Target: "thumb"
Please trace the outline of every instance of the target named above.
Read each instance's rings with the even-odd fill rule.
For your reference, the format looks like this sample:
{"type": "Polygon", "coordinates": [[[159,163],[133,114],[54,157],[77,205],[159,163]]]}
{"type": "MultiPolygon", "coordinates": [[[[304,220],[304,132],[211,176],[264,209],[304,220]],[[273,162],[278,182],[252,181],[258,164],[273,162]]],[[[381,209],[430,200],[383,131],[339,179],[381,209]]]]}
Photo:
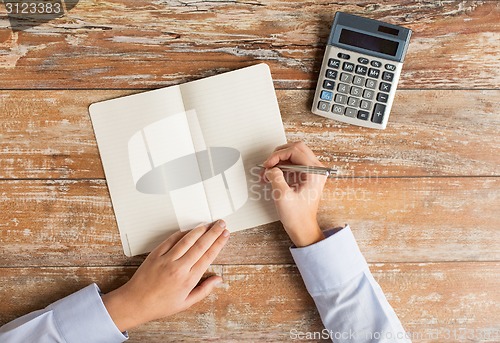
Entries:
{"type": "Polygon", "coordinates": [[[265,175],[267,179],[271,182],[273,190],[274,189],[276,189],[284,193],[289,191],[291,189],[290,188],[284,177],[283,171],[276,167],[270,169],[266,171],[265,175]]]}
{"type": "Polygon", "coordinates": [[[191,291],[187,299],[189,307],[198,302],[202,300],[210,294],[216,286],[222,282],[222,277],[213,275],[209,277],[191,291]]]}

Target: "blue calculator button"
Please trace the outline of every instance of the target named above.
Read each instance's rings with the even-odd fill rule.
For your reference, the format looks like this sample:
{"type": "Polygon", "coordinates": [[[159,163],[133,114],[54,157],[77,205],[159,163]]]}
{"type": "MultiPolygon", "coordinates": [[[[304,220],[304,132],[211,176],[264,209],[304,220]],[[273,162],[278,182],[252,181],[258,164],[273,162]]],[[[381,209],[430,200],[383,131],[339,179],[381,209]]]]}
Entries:
{"type": "Polygon", "coordinates": [[[333,98],[333,93],[328,91],[322,90],[324,91],[321,91],[320,97],[322,100],[331,101],[333,98]]]}

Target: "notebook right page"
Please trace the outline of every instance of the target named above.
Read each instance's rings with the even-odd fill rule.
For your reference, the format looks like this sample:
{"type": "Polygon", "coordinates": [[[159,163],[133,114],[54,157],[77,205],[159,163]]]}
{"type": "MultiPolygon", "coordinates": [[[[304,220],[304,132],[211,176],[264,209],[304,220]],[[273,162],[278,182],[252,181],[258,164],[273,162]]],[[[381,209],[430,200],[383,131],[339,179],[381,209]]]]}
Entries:
{"type": "Polygon", "coordinates": [[[203,155],[199,161],[201,173],[206,172],[217,177],[205,178],[204,186],[213,217],[225,219],[231,231],[237,231],[279,220],[271,196],[270,185],[259,184],[259,169],[256,165],[263,162],[277,146],[287,143],[269,67],[265,64],[259,64],[254,66],[180,85],[181,93],[186,111],[195,112],[207,150],[207,156],[203,155]],[[220,193],[221,185],[226,187],[227,196],[220,193]]]}

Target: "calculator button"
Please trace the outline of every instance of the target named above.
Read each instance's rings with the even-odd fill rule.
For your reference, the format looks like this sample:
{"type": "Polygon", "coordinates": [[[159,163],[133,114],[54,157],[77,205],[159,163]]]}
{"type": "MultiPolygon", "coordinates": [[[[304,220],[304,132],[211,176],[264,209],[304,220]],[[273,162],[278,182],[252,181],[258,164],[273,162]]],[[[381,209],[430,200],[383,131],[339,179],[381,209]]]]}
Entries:
{"type": "Polygon", "coordinates": [[[355,71],[356,74],[365,75],[366,75],[368,68],[364,66],[358,65],[357,64],[355,71]]]}
{"type": "Polygon", "coordinates": [[[361,109],[368,110],[370,109],[372,104],[371,102],[366,100],[362,100],[360,106],[359,106],[361,109]]]}
{"type": "Polygon", "coordinates": [[[381,102],[386,103],[388,99],[388,94],[384,93],[378,93],[377,96],[377,101],[381,102]]]}
{"type": "Polygon", "coordinates": [[[382,66],[382,63],[378,61],[373,60],[370,64],[374,67],[378,68],[382,66]]]}
{"type": "Polygon", "coordinates": [[[341,68],[345,71],[353,72],[354,70],[354,64],[349,62],[344,62],[343,64],[343,68],[341,68]]]}
{"type": "Polygon", "coordinates": [[[373,99],[374,95],[374,91],[367,89],[365,89],[363,93],[363,98],[369,99],[373,99]]]}
{"type": "Polygon", "coordinates": [[[380,85],[379,89],[382,91],[387,92],[389,92],[391,88],[391,84],[385,82],[381,82],[380,85]]]}
{"type": "Polygon", "coordinates": [[[356,96],[360,97],[362,93],[362,89],[358,87],[352,86],[350,92],[350,94],[356,96]]]}
{"type": "Polygon", "coordinates": [[[330,69],[327,69],[325,76],[327,78],[332,79],[336,79],[338,72],[330,69]]]}
{"type": "Polygon", "coordinates": [[[366,82],[365,86],[368,88],[373,89],[375,89],[377,84],[377,81],[376,81],[372,79],[367,79],[366,82]]]}
{"type": "Polygon", "coordinates": [[[345,95],[340,94],[336,94],[335,96],[335,100],[333,100],[337,103],[342,104],[346,104],[347,100],[347,96],[345,95]]]}
{"type": "Polygon", "coordinates": [[[340,61],[336,59],[330,58],[328,61],[328,67],[332,68],[337,69],[340,67],[340,61]]]}
{"type": "Polygon", "coordinates": [[[351,74],[347,73],[341,73],[340,79],[342,82],[351,83],[351,82],[353,78],[353,76],[351,74]]]}
{"type": "Polygon", "coordinates": [[[334,88],[335,82],[328,80],[324,80],[323,84],[323,88],[331,90],[335,89],[334,88]]]}
{"type": "Polygon", "coordinates": [[[370,68],[368,72],[368,76],[374,78],[378,78],[380,73],[380,70],[372,68],[370,68]]]}
{"type": "Polygon", "coordinates": [[[385,105],[377,103],[374,108],[373,113],[373,115],[371,121],[378,124],[382,123],[384,115],[385,109],[386,108],[385,105]]]}
{"type": "Polygon", "coordinates": [[[355,118],[357,115],[357,110],[353,108],[347,107],[345,110],[345,114],[346,116],[355,118]]]}
{"type": "Polygon", "coordinates": [[[338,53],[337,57],[338,56],[340,58],[348,60],[350,59],[350,55],[342,53],[338,53]]]}
{"type": "Polygon", "coordinates": [[[333,99],[333,94],[332,92],[323,90],[320,94],[320,98],[323,100],[330,101],[333,99]]]}
{"type": "Polygon", "coordinates": [[[334,104],[332,108],[332,112],[337,114],[342,115],[344,114],[344,107],[336,104],[334,104]]]}
{"type": "Polygon", "coordinates": [[[337,91],[341,93],[348,94],[349,92],[350,86],[346,84],[340,83],[339,82],[337,89],[337,91]]]}
{"type": "Polygon", "coordinates": [[[349,97],[348,99],[348,103],[346,103],[350,106],[357,107],[359,107],[360,103],[360,99],[353,97],[349,97]]]}
{"type": "Polygon", "coordinates": [[[322,111],[328,112],[330,107],[330,104],[328,102],[320,101],[319,101],[318,105],[318,109],[322,111]]]}
{"type": "Polygon", "coordinates": [[[382,75],[382,79],[385,81],[391,82],[393,80],[394,74],[389,72],[383,72],[382,75]]]}
{"type": "Polygon", "coordinates": [[[394,71],[396,70],[396,66],[392,64],[386,64],[385,67],[385,69],[390,71],[394,71]]]}
{"type": "Polygon", "coordinates": [[[368,64],[369,60],[368,59],[363,57],[359,57],[358,60],[359,63],[362,64],[368,64]]]}
{"type": "Polygon", "coordinates": [[[370,115],[370,113],[366,111],[359,110],[358,113],[357,118],[360,119],[364,120],[368,120],[368,119],[370,115]]]}
{"type": "Polygon", "coordinates": [[[360,86],[362,86],[364,82],[365,79],[362,77],[358,76],[354,76],[352,83],[355,85],[360,86]]]}

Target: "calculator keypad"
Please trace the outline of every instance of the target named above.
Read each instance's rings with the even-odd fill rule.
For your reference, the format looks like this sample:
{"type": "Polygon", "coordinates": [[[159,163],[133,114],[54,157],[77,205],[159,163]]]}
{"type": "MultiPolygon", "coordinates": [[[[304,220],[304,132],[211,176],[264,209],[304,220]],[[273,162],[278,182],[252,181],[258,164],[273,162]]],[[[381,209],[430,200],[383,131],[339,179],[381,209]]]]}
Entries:
{"type": "Polygon", "coordinates": [[[340,52],[333,58],[329,58],[324,81],[322,81],[322,87],[317,105],[317,109],[324,112],[329,112],[337,115],[355,118],[364,121],[370,121],[375,124],[379,124],[383,123],[389,97],[395,78],[396,65],[382,62],[376,58],[360,57],[351,60],[351,55],[340,52]]]}

